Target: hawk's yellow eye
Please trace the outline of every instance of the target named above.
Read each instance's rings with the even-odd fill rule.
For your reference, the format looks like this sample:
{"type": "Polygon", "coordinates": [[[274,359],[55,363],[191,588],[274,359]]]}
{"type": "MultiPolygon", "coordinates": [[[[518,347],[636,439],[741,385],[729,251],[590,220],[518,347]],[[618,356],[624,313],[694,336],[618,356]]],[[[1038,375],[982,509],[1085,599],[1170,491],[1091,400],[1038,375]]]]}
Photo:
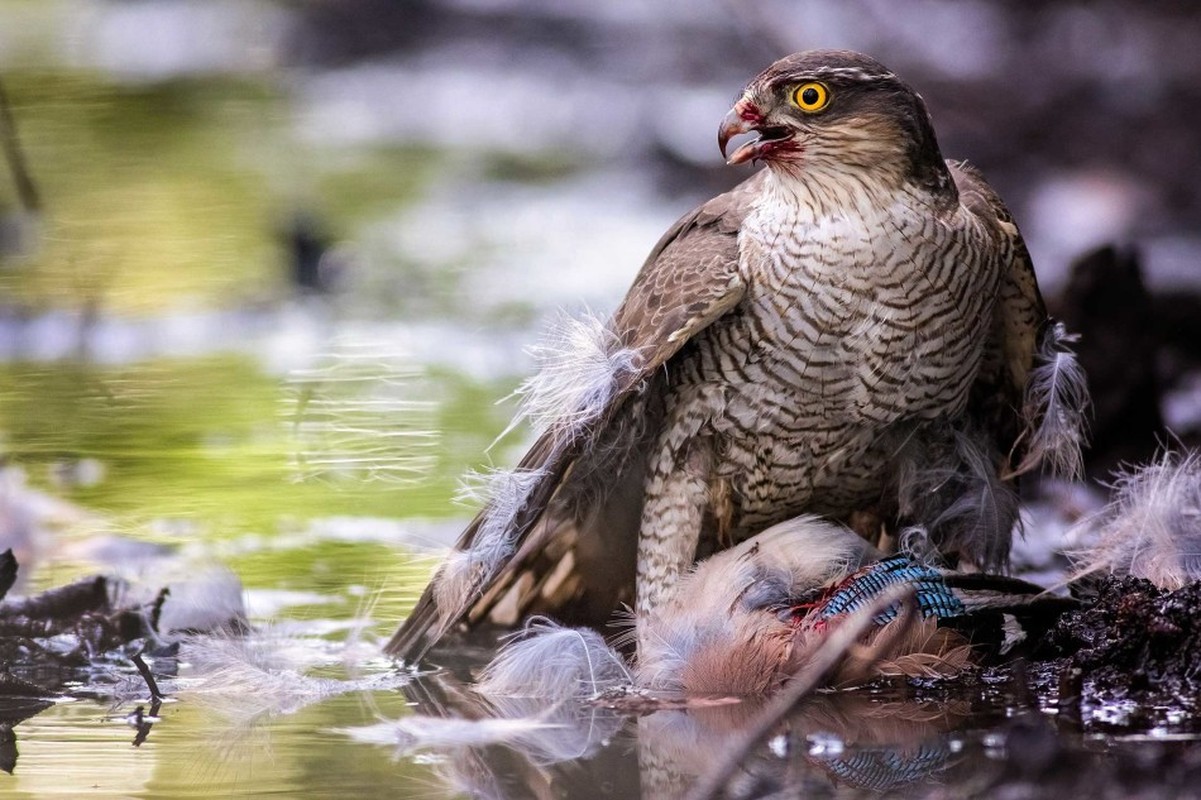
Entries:
{"type": "Polygon", "coordinates": [[[793,93],[793,101],[797,107],[806,112],[816,112],[825,108],[829,101],[830,97],[829,91],[823,83],[817,82],[807,82],[798,86],[793,93]]]}

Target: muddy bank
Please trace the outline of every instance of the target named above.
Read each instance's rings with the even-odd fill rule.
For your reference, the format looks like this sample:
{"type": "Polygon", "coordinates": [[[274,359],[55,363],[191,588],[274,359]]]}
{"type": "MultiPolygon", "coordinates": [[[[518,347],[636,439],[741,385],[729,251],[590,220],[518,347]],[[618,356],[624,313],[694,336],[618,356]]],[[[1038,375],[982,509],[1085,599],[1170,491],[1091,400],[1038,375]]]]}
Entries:
{"type": "MultiPolygon", "coordinates": [[[[1046,654],[1061,654],[1057,662],[1063,673],[1061,692],[1078,698],[1081,720],[1096,719],[1096,709],[1122,709],[1121,717],[1126,727],[1153,728],[1195,715],[1201,690],[1201,583],[1195,583],[1174,591],[1164,591],[1146,580],[1132,577],[1105,577],[1082,589],[1083,609],[1065,614],[1047,636],[1046,654]]],[[[1061,706],[1070,698],[1060,697],[1061,706]]]]}

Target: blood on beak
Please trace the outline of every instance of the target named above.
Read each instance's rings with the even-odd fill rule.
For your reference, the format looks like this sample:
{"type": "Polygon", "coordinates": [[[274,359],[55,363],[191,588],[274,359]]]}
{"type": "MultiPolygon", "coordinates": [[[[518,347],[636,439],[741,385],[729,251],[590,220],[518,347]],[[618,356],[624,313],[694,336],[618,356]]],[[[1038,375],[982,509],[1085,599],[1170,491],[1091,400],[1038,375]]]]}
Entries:
{"type": "Polygon", "coordinates": [[[755,104],[744,98],[738,101],[722,121],[718,133],[718,143],[724,157],[730,139],[736,136],[752,132],[759,132],[759,137],[741,145],[728,157],[727,164],[734,165],[754,160],[771,158],[773,154],[796,150],[793,130],[787,127],[767,124],[764,116],[755,104]]]}
{"type": "MultiPolygon", "coordinates": [[[[722,155],[726,158],[726,151],[730,139],[736,136],[752,132],[763,122],[763,117],[756,106],[746,99],[740,99],[723,119],[718,131],[718,142],[722,155]]],[[[752,153],[747,152],[747,145],[743,145],[735,151],[733,155],[729,157],[728,164],[735,164],[742,163],[752,157],[752,153]]]]}

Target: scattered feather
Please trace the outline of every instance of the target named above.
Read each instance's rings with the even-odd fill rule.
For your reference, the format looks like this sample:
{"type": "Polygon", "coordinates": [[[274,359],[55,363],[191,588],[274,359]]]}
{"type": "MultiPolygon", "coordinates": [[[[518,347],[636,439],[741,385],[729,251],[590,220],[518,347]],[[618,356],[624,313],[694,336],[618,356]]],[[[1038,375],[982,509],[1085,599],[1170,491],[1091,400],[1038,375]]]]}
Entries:
{"type": "Polygon", "coordinates": [[[1165,453],[1151,464],[1119,474],[1116,479],[1113,499],[1105,508],[1081,521],[1072,534],[1084,539],[1091,533],[1096,541],[1069,553],[1075,565],[1075,578],[1101,571],[1144,578],[1165,589],[1174,590],[1201,578],[1201,454],[1189,452],[1185,454],[1165,453]]]}
{"type": "Polygon", "coordinates": [[[982,444],[983,437],[974,437],[964,432],[956,432],[956,451],[961,468],[962,489],[955,500],[932,521],[931,526],[939,533],[943,544],[978,559],[980,565],[988,569],[1002,568],[1007,562],[1014,528],[1020,523],[1019,498],[1013,488],[1000,479],[997,462],[982,444]]]}
{"type": "Polygon", "coordinates": [[[920,562],[927,563],[933,563],[937,558],[937,549],[931,541],[928,529],[923,525],[910,525],[901,529],[897,535],[896,548],[898,553],[906,555],[920,562]]]}
{"type": "Polygon", "coordinates": [[[1006,655],[1023,642],[1027,640],[1028,635],[1024,627],[1013,614],[1005,613],[1002,616],[1002,626],[1003,638],[998,651],[1000,655],[1006,655]]]}
{"type": "Polygon", "coordinates": [[[250,727],[261,719],[293,713],[313,703],[349,692],[394,689],[408,682],[409,676],[391,670],[348,680],[314,677],[304,673],[318,659],[326,660],[318,649],[318,639],[301,640],[259,632],[244,636],[210,635],[190,637],[183,642],[181,658],[190,666],[176,688],[180,696],[213,709],[236,725],[250,727]]]}
{"type": "Polygon", "coordinates": [[[556,730],[562,726],[529,719],[485,719],[471,720],[458,718],[413,715],[392,721],[385,721],[365,726],[331,729],[336,733],[345,735],[358,742],[369,744],[395,746],[398,755],[406,755],[421,750],[473,747],[511,743],[514,738],[533,732],[556,730]]]}
{"type": "Polygon", "coordinates": [[[498,523],[511,520],[520,509],[531,489],[546,474],[539,470],[511,470],[497,469],[484,472],[472,471],[462,477],[455,501],[460,503],[487,506],[497,519],[498,523]]]}
{"type": "Polygon", "coordinates": [[[1068,334],[1063,324],[1056,321],[1048,327],[1041,339],[1035,365],[1028,380],[1024,400],[1023,416],[1030,434],[1025,456],[1016,471],[1020,473],[1042,466],[1044,470],[1056,476],[1077,479],[1083,474],[1083,459],[1081,448],[1086,439],[1086,412],[1090,402],[1086,376],[1070,346],[1078,337],[1068,334]]]}
{"type": "Polygon", "coordinates": [[[619,337],[602,318],[588,312],[577,319],[564,313],[555,321],[539,343],[527,350],[539,366],[538,372],[519,387],[515,394],[521,398],[521,406],[513,421],[500,436],[505,435],[523,421],[528,421],[537,433],[553,432],[557,445],[562,446],[572,441],[605,412],[614,396],[631,376],[638,373],[641,361],[638,351],[624,346],[619,337]]]}
{"type": "MultiPolygon", "coordinates": [[[[443,717],[408,717],[379,725],[341,731],[364,741],[395,745],[401,755],[417,749],[463,750],[501,742],[536,765],[548,765],[589,756],[617,733],[625,720],[620,713],[585,702],[601,692],[618,687],[628,687],[633,682],[624,662],[594,630],[565,628],[545,618],[533,618],[521,632],[511,636],[484,671],[472,692],[456,692],[452,710],[445,707],[443,717]]],[[[470,756],[458,766],[466,770],[465,775],[476,774],[470,756]]]]}
{"type": "Polygon", "coordinates": [[[620,686],[629,686],[633,679],[621,656],[609,647],[599,633],[591,629],[563,627],[546,618],[536,617],[529,621],[524,630],[507,642],[486,669],[476,687],[477,692],[487,697],[533,697],[551,702],[586,699],[620,686]]]}

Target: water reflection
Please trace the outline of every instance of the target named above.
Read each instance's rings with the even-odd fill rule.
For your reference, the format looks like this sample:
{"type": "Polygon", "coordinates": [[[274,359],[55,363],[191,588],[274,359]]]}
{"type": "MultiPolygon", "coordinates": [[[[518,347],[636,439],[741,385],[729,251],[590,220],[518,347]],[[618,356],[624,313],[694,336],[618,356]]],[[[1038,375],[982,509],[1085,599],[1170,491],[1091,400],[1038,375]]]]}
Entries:
{"type": "MultiPolygon", "coordinates": [[[[8,788],[35,796],[72,795],[82,780],[106,793],[172,797],[251,797],[275,791],[330,798],[353,789],[369,796],[590,797],[683,798],[737,746],[763,710],[760,701],[725,697],[686,700],[611,692],[514,698],[491,694],[474,680],[496,645],[484,639],[439,652],[434,660],[446,665],[433,673],[413,675],[378,657],[382,637],[370,635],[371,627],[319,616],[269,624],[260,621],[245,635],[190,636],[178,647],[146,658],[166,699],[157,709],[147,684],[132,668],[114,663],[60,689],[82,699],[37,699],[36,687],[8,687],[0,727],[0,752],[14,776],[8,788]]],[[[812,696],[791,711],[728,779],[725,797],[961,796],[1048,780],[1070,788],[1094,775],[1125,787],[1152,783],[1157,758],[1177,771],[1192,761],[1162,751],[1163,743],[1191,731],[1188,714],[1125,744],[1111,734],[1140,729],[1138,720],[1121,721],[1096,709],[1085,722],[1070,720],[1071,697],[1055,705],[1053,687],[1064,679],[1053,664],[1030,677],[1019,671],[974,673],[957,682],[885,683],[812,696]],[[1091,749],[1080,729],[1109,731],[1101,746],[1139,759],[1115,776],[1113,759],[1091,749]],[[1053,702],[1041,712],[1033,707],[1028,685],[1053,702]]],[[[298,592],[280,601],[312,599],[298,592]]],[[[610,684],[623,679],[619,670],[606,679],[610,684]]],[[[563,682],[586,687],[577,675],[563,682]]]]}
{"type": "MultiPolygon", "coordinates": [[[[840,693],[813,697],[795,710],[770,740],[758,748],[728,784],[730,797],[752,797],[797,790],[830,792],[840,785],[879,792],[895,790],[916,782],[934,781],[957,760],[958,740],[946,736],[966,722],[970,713],[966,703],[947,704],[901,698],[889,699],[858,693],[840,693]]],[[[697,780],[707,777],[761,709],[740,705],[729,708],[657,712],[638,722],[644,797],[683,797],[697,780]]]]}
{"type": "MultiPolygon", "coordinates": [[[[347,731],[361,741],[391,745],[399,754],[438,753],[437,769],[449,786],[477,797],[540,797],[552,789],[571,797],[619,797],[682,798],[734,748],[763,710],[761,701],[733,699],[681,702],[644,699],[640,715],[618,711],[595,699],[526,699],[523,703],[499,702],[447,673],[419,678],[404,689],[421,716],[373,726],[367,731],[347,731]]],[[[729,780],[727,797],[826,796],[836,792],[890,792],[912,785],[943,781],[947,772],[965,757],[963,730],[973,715],[967,700],[948,702],[912,697],[902,686],[885,690],[838,692],[814,696],[795,709],[729,780]]]]}

